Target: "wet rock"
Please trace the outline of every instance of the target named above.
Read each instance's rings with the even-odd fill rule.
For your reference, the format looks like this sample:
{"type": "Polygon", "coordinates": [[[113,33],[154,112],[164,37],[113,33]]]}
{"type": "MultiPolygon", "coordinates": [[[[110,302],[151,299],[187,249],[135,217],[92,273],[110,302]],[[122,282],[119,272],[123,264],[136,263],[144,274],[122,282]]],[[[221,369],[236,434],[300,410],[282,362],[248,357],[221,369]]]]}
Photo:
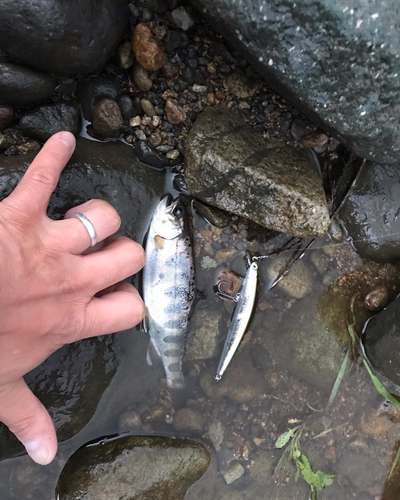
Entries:
{"type": "MultiPolygon", "coordinates": [[[[292,266],[288,274],[278,283],[277,287],[281,290],[288,296],[297,299],[302,299],[312,291],[313,287],[313,279],[312,272],[304,261],[305,260],[300,260],[293,266],[292,266]]],[[[280,274],[285,268],[289,259],[287,255],[283,254],[272,259],[267,259],[267,263],[261,266],[261,272],[263,277],[267,284],[271,284],[280,274]]]]}
{"type": "Polygon", "coordinates": [[[398,84],[399,62],[397,56],[399,43],[397,27],[398,11],[396,2],[374,3],[369,2],[344,4],[342,0],[301,2],[250,0],[243,2],[232,0],[219,0],[217,8],[213,0],[198,0],[192,4],[211,21],[216,30],[223,34],[260,72],[268,81],[314,120],[317,116],[324,130],[331,131],[343,142],[361,156],[382,163],[400,161],[400,143],[396,142],[400,134],[400,112],[397,105],[400,99],[400,88],[398,84]],[[322,62],[329,61],[329,68],[322,62]]]}
{"type": "Polygon", "coordinates": [[[352,238],[354,245],[361,255],[369,259],[381,262],[395,261],[400,259],[400,171],[398,166],[376,164],[367,162],[364,166],[340,211],[339,216],[348,234],[352,238]]]}
{"type": "Polygon", "coordinates": [[[148,73],[139,63],[136,63],[133,68],[132,73],[131,71],[132,78],[135,84],[139,90],[144,91],[148,91],[153,87],[153,82],[148,73]]]}
{"type": "Polygon", "coordinates": [[[8,146],[7,138],[1,133],[0,134],[0,150],[3,150],[7,148],[8,146]]]}
{"type": "Polygon", "coordinates": [[[130,127],[137,127],[141,125],[142,121],[142,120],[140,116],[135,116],[137,117],[133,117],[129,122],[130,127]]]}
{"type": "Polygon", "coordinates": [[[217,355],[220,336],[220,331],[219,327],[220,319],[220,315],[216,312],[201,309],[197,309],[194,314],[190,324],[187,341],[186,350],[186,354],[189,360],[208,359],[217,355]]]}
{"type": "Polygon", "coordinates": [[[134,57],[132,53],[132,49],[131,42],[127,41],[121,44],[118,48],[117,55],[118,65],[123,69],[128,69],[133,65],[134,61],[134,57]]]}
{"type": "Polygon", "coordinates": [[[148,140],[150,144],[152,147],[156,147],[160,145],[162,141],[162,138],[160,133],[159,132],[155,132],[150,135],[148,140]]]}
{"type": "Polygon", "coordinates": [[[119,427],[121,431],[130,431],[137,430],[141,428],[142,423],[140,415],[136,411],[128,410],[121,414],[119,421],[119,427]]]}
{"type": "Polygon", "coordinates": [[[60,131],[69,131],[76,135],[80,132],[80,113],[79,106],[73,102],[66,102],[60,101],[60,102],[44,105],[33,111],[24,114],[21,118],[19,125],[20,130],[25,134],[29,136],[43,141],[47,140],[50,136],[60,131]]]}
{"type": "Polygon", "coordinates": [[[324,146],[327,142],[328,140],[328,136],[322,131],[319,130],[308,133],[301,138],[301,143],[306,147],[312,148],[316,148],[324,146]]]}
{"type": "Polygon", "coordinates": [[[148,99],[143,98],[142,100],[141,98],[141,106],[143,111],[146,115],[150,117],[154,117],[156,114],[154,107],[154,106],[150,100],[148,99]]]}
{"type": "Polygon", "coordinates": [[[8,106],[4,106],[0,105],[0,132],[1,132],[10,126],[14,117],[14,109],[8,106]]]}
{"type": "Polygon", "coordinates": [[[148,142],[144,140],[140,140],[135,143],[134,147],[134,151],[139,161],[144,164],[157,169],[161,170],[170,165],[167,158],[162,154],[158,152],[148,144],[148,142]]]}
{"type": "Polygon", "coordinates": [[[135,28],[132,41],[132,48],[138,62],[146,71],[155,71],[161,68],[166,63],[166,56],[165,54],[155,39],[149,27],[144,24],[138,24],[135,28]]]}
{"type": "Polygon", "coordinates": [[[254,132],[233,111],[213,106],[200,114],[189,134],[186,147],[186,163],[185,180],[192,194],[205,202],[225,210],[250,219],[265,227],[299,237],[310,237],[324,234],[329,226],[329,214],[321,181],[314,164],[306,151],[293,148],[285,144],[268,142],[254,132]]]}
{"type": "Polygon", "coordinates": [[[355,486],[360,490],[364,490],[376,483],[381,484],[384,480],[386,473],[385,467],[380,463],[370,457],[353,452],[347,452],[341,458],[338,463],[338,472],[340,477],[347,478],[355,486]]]}
{"type": "Polygon", "coordinates": [[[227,76],[224,80],[224,86],[228,93],[235,95],[238,99],[246,99],[251,97],[255,94],[260,90],[260,82],[254,79],[251,79],[241,72],[234,72],[227,76]]]}
{"type": "Polygon", "coordinates": [[[377,311],[385,306],[389,298],[389,294],[387,288],[382,286],[368,293],[364,300],[364,305],[365,303],[366,308],[372,311],[377,311]]]}
{"type": "Polygon", "coordinates": [[[193,200],[193,205],[196,211],[206,220],[213,225],[217,227],[222,228],[228,226],[231,218],[228,213],[215,207],[205,204],[197,200],[193,200]]]}
{"type": "Polygon", "coordinates": [[[165,111],[166,109],[167,118],[170,123],[177,125],[181,124],[186,118],[186,114],[184,110],[178,103],[175,99],[168,98],[166,101],[165,111]]]}
{"type": "Polygon", "coordinates": [[[202,431],[203,427],[203,417],[196,411],[192,409],[188,408],[180,408],[174,415],[172,425],[176,431],[190,431],[198,433],[202,431]]]}
{"type": "Polygon", "coordinates": [[[22,154],[26,154],[31,151],[36,151],[40,149],[41,147],[41,143],[35,140],[31,139],[24,141],[20,144],[17,147],[19,153],[22,154]]]}
{"type": "Polygon", "coordinates": [[[244,467],[239,463],[240,462],[234,461],[225,469],[221,470],[221,473],[225,481],[228,485],[231,484],[241,478],[245,472],[245,471],[244,467]]]}
{"type": "Polygon", "coordinates": [[[178,66],[168,61],[167,61],[164,66],[163,65],[162,71],[164,75],[167,80],[173,80],[177,78],[179,76],[180,70],[178,66]]]}
{"type": "Polygon", "coordinates": [[[93,119],[92,124],[94,132],[100,137],[104,138],[113,137],[119,137],[123,124],[123,120],[120,109],[117,103],[110,99],[104,99],[97,103],[93,110],[93,119]]]}
{"type": "Polygon", "coordinates": [[[195,441],[152,437],[122,437],[118,439],[101,442],[96,446],[86,446],[75,452],[65,465],[58,482],[56,494],[63,500],[78,500],[78,498],[88,500],[119,500],[123,498],[134,500],[149,500],[153,499],[174,500],[183,500],[187,489],[204,474],[210,464],[210,455],[204,446],[195,441]]]}
{"type": "Polygon", "coordinates": [[[177,8],[172,11],[172,18],[177,27],[185,31],[186,31],[192,27],[194,23],[194,21],[192,17],[188,8],[184,6],[182,6],[177,8]]]}
{"type": "Polygon", "coordinates": [[[210,422],[210,423],[208,427],[207,434],[213,445],[216,450],[219,450],[224,438],[225,432],[225,427],[223,423],[219,420],[215,418],[210,422]]]}
{"type": "Polygon", "coordinates": [[[364,343],[366,354],[368,358],[376,369],[397,385],[400,385],[400,362],[398,354],[400,346],[400,311],[399,309],[400,299],[396,299],[386,308],[370,320],[366,329],[364,337],[364,343]]]}
{"type": "Polygon", "coordinates": [[[131,98],[127,95],[122,95],[118,100],[118,105],[120,109],[123,119],[129,121],[134,115],[134,111],[135,113],[133,102],[131,98]]]}
{"type": "Polygon", "coordinates": [[[85,119],[91,122],[93,118],[93,109],[98,102],[104,99],[110,99],[114,101],[117,101],[121,93],[121,86],[114,80],[105,76],[101,77],[92,77],[79,82],[77,90],[77,97],[78,101],[81,105],[83,115],[85,119]]]}
{"type": "Polygon", "coordinates": [[[95,72],[102,68],[113,52],[123,36],[129,18],[127,2],[123,0],[98,0],[95,4],[90,0],[83,0],[72,4],[57,0],[22,0],[17,2],[6,0],[2,2],[2,14],[0,20],[0,49],[14,59],[28,65],[51,73],[70,74],[87,74],[95,72]]]}
{"type": "Polygon", "coordinates": [[[20,106],[22,107],[34,105],[49,98],[53,93],[56,86],[56,80],[47,74],[10,63],[0,63],[0,104],[4,104],[12,106],[20,106]]]}

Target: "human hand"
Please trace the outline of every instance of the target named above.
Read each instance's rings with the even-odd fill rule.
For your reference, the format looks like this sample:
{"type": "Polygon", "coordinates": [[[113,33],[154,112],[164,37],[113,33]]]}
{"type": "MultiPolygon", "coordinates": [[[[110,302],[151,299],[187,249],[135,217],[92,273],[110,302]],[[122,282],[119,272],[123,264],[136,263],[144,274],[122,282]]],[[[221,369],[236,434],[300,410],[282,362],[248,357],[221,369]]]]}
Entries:
{"type": "Polygon", "coordinates": [[[70,210],[62,221],[54,221],[47,217],[46,210],[50,197],[56,186],[61,172],[75,149],[75,138],[70,132],[60,132],[49,139],[37,156],[12,194],[0,203],[0,419],[24,445],[32,459],[42,465],[51,463],[57,451],[57,437],[50,415],[26,384],[23,376],[41,363],[62,345],[82,339],[128,329],[140,322],[144,314],[144,305],[138,293],[131,284],[120,281],[139,271],[144,266],[145,256],[142,247],[128,238],[113,235],[120,227],[120,218],[110,204],[100,200],[92,200],[70,210]],[[93,248],[94,252],[86,253],[91,244],[88,231],[79,219],[71,216],[78,212],[83,213],[93,224],[100,244],[93,248]]]}

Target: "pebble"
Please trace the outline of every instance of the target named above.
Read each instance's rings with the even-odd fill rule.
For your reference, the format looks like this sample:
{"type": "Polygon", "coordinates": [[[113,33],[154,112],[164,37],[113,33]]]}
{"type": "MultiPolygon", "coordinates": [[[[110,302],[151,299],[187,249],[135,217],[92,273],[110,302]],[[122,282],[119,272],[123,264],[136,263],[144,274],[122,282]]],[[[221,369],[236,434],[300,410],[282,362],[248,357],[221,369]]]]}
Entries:
{"type": "Polygon", "coordinates": [[[201,432],[203,428],[203,417],[196,411],[189,408],[181,408],[175,412],[172,423],[173,428],[177,431],[185,431],[201,432]]]}
{"type": "Polygon", "coordinates": [[[144,98],[139,102],[141,102],[141,106],[143,111],[146,115],[150,117],[154,117],[156,115],[155,111],[154,106],[151,102],[151,101],[145,98],[144,98]]]}
{"type": "Polygon", "coordinates": [[[141,125],[141,117],[139,116],[135,116],[137,117],[134,117],[130,120],[129,125],[132,127],[136,127],[141,125]]]}
{"type": "Polygon", "coordinates": [[[186,114],[184,110],[178,103],[175,99],[168,98],[166,102],[166,106],[165,108],[167,116],[168,121],[174,125],[178,125],[182,123],[186,118],[186,114]]]}
{"type": "Polygon", "coordinates": [[[31,151],[39,150],[41,147],[41,143],[37,141],[32,139],[28,139],[17,146],[17,149],[20,154],[26,154],[31,151]]]}
{"type": "Polygon", "coordinates": [[[131,74],[133,80],[138,89],[142,91],[148,91],[153,87],[153,82],[148,73],[138,62],[133,67],[131,74]]]}
{"type": "Polygon", "coordinates": [[[364,300],[364,304],[367,309],[371,311],[377,311],[385,306],[388,300],[389,295],[388,291],[386,287],[382,286],[368,293],[364,300]]]}
{"type": "Polygon", "coordinates": [[[93,119],[92,124],[94,132],[99,136],[103,138],[114,137],[119,137],[123,124],[123,120],[120,109],[117,103],[110,99],[104,99],[97,103],[93,110],[93,119]]]}
{"type": "Polygon", "coordinates": [[[163,74],[167,80],[174,80],[179,77],[180,70],[178,66],[168,61],[167,61],[163,67],[162,70],[163,74]]]}
{"type": "Polygon", "coordinates": [[[1,132],[0,135],[0,150],[6,149],[8,147],[8,143],[6,138],[1,132]]]}
{"type": "Polygon", "coordinates": [[[328,136],[322,131],[321,130],[318,130],[311,132],[303,136],[300,141],[305,147],[313,148],[320,147],[326,144],[328,140],[328,136]]]}
{"type": "MultiPolygon", "coordinates": [[[[134,148],[135,153],[139,161],[147,165],[161,170],[168,166],[168,162],[167,158],[157,151],[153,149],[151,145],[145,140],[140,140],[135,143],[134,148]]],[[[134,133],[141,132],[146,140],[146,137],[142,130],[138,130],[134,133]]]]}
{"type": "Polygon", "coordinates": [[[231,463],[227,469],[221,471],[221,473],[225,481],[228,485],[231,484],[241,478],[245,472],[244,468],[239,462],[235,461],[231,463]]]}
{"type": "Polygon", "coordinates": [[[117,61],[120,68],[124,69],[128,69],[133,65],[134,61],[134,57],[132,53],[132,46],[131,42],[127,41],[121,44],[118,48],[117,53],[117,61]]]}
{"type": "Polygon", "coordinates": [[[147,137],[143,131],[138,129],[138,130],[135,131],[135,135],[138,140],[139,138],[139,141],[143,141],[146,142],[147,138],[147,137]]]}
{"type": "Polygon", "coordinates": [[[14,117],[14,111],[12,107],[0,105],[0,132],[4,130],[10,126],[14,117]]]}
{"type": "Polygon", "coordinates": [[[148,141],[152,147],[156,147],[160,145],[162,141],[162,138],[159,132],[154,132],[149,136],[148,141]]]}
{"type": "Polygon", "coordinates": [[[168,100],[166,99],[171,98],[176,99],[178,96],[178,94],[172,90],[171,89],[167,89],[162,95],[162,97],[164,100],[168,100]]]}
{"type": "Polygon", "coordinates": [[[132,42],[132,48],[137,60],[146,71],[155,71],[163,67],[167,60],[164,52],[155,39],[149,27],[145,24],[138,24],[134,31],[132,42]]]}
{"type": "Polygon", "coordinates": [[[215,102],[215,93],[213,92],[207,94],[207,102],[210,104],[214,104],[215,102]]]}
{"type": "Polygon", "coordinates": [[[241,72],[234,72],[226,77],[224,80],[224,86],[227,91],[235,96],[240,99],[246,99],[251,97],[259,91],[261,86],[260,82],[257,80],[251,79],[241,72]]]}
{"type": "Polygon", "coordinates": [[[180,6],[172,11],[172,18],[175,24],[181,29],[185,31],[189,29],[193,26],[194,22],[193,18],[191,16],[188,8],[183,6],[180,6]]]}
{"type": "MultiPolygon", "coordinates": [[[[207,93],[208,91],[208,87],[204,85],[194,84],[192,87],[193,91],[197,93],[207,93]]],[[[217,96],[217,93],[216,94],[217,96]]]]}
{"type": "Polygon", "coordinates": [[[173,160],[178,158],[180,154],[180,152],[178,150],[174,149],[170,151],[166,154],[166,157],[169,159],[173,159],[173,160]]]}
{"type": "Polygon", "coordinates": [[[120,96],[117,102],[121,112],[123,119],[129,121],[134,115],[134,107],[132,99],[127,95],[125,94],[120,96]]]}
{"type": "Polygon", "coordinates": [[[225,432],[225,427],[223,423],[219,420],[215,418],[210,422],[208,429],[208,436],[210,439],[214,447],[217,451],[219,450],[224,438],[225,432]]]}
{"type": "Polygon", "coordinates": [[[129,410],[122,413],[119,419],[119,427],[121,431],[126,431],[135,430],[141,427],[142,423],[140,415],[137,412],[129,410]]]}
{"type": "Polygon", "coordinates": [[[154,116],[152,120],[152,125],[155,127],[157,127],[161,125],[162,121],[162,120],[161,116],[154,116]]]}

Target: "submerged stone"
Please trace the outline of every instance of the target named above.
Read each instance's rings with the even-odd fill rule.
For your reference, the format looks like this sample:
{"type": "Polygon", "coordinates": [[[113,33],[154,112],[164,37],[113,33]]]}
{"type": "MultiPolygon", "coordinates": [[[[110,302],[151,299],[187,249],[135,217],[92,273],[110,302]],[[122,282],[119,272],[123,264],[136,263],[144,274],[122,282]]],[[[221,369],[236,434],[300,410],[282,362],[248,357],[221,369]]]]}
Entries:
{"type": "MultiPolygon", "coordinates": [[[[164,191],[164,174],[141,165],[135,157],[132,148],[121,143],[101,143],[78,138],[76,152],[63,172],[59,183],[51,199],[48,215],[54,219],[61,219],[67,210],[92,198],[99,198],[111,203],[120,215],[122,220],[120,233],[141,242],[147,229],[147,217],[164,191]]],[[[42,364],[26,376],[28,384],[50,412],[55,423],[59,441],[67,440],[80,432],[91,419],[102,396],[111,381],[117,365],[117,361],[113,345],[113,336],[84,340],[64,347],[56,352],[42,364]]],[[[13,190],[37,153],[29,153],[24,155],[0,157],[0,201],[13,190]]],[[[23,448],[4,426],[0,426],[0,460],[23,452],[23,448]]]]}
{"type": "Polygon", "coordinates": [[[317,169],[307,151],[294,148],[282,143],[267,142],[260,136],[252,132],[251,128],[242,121],[239,115],[228,109],[213,107],[200,114],[188,136],[186,151],[186,166],[185,177],[187,185],[193,195],[205,202],[227,211],[250,219],[265,227],[299,237],[321,236],[329,229],[329,215],[324,192],[317,169]]]}
{"type": "Polygon", "coordinates": [[[56,492],[60,500],[183,500],[187,489],[204,474],[210,463],[210,454],[202,444],[189,440],[152,437],[135,437],[129,436],[116,439],[104,440],[95,445],[90,444],[81,448],[72,455],[65,465],[58,482],[56,492]]]}

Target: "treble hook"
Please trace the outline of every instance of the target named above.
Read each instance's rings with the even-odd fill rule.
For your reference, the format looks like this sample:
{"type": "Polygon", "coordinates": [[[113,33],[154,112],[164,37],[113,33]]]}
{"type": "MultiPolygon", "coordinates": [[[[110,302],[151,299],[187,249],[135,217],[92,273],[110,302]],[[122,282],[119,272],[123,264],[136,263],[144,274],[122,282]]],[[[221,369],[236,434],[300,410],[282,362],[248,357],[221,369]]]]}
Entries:
{"type": "Polygon", "coordinates": [[[222,290],[221,289],[221,285],[225,284],[229,286],[229,282],[225,281],[220,281],[217,286],[217,294],[221,299],[226,300],[231,300],[235,302],[238,302],[240,297],[240,293],[237,293],[235,297],[234,297],[227,293],[222,290]]]}

